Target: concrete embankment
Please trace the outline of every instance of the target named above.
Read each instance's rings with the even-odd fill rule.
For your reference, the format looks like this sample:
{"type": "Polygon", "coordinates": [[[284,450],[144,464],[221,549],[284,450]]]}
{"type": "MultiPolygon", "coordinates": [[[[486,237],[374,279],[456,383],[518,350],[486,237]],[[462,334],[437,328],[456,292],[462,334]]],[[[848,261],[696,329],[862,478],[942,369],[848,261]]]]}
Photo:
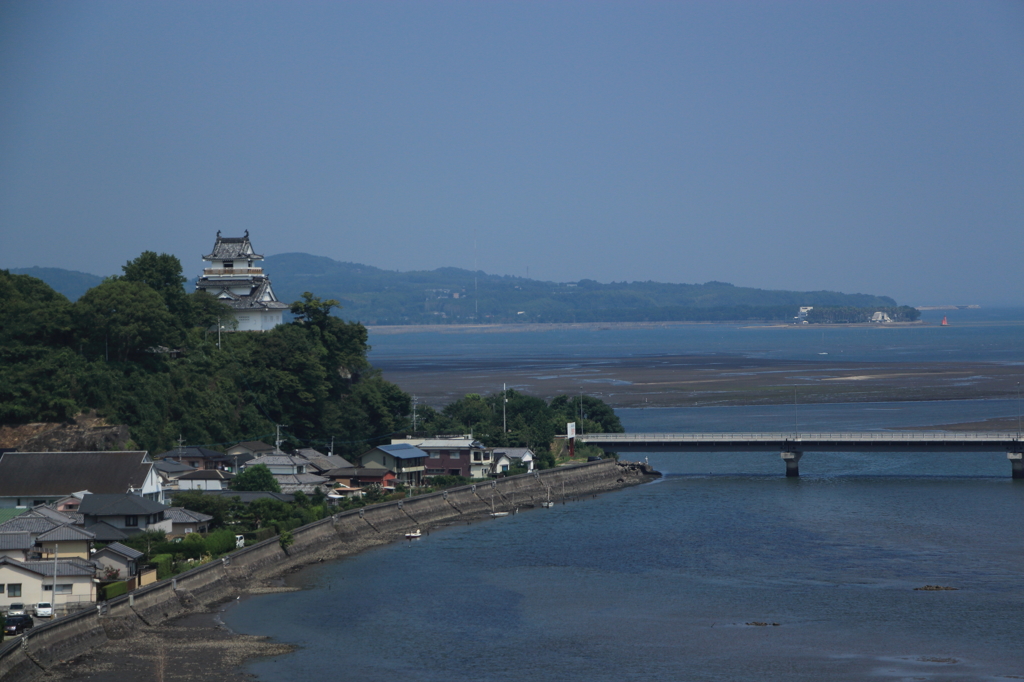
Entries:
{"type": "Polygon", "coordinates": [[[535,506],[546,500],[570,499],[640,483],[657,474],[641,465],[604,460],[520,475],[343,512],[292,531],[293,543],[284,549],[276,537],[236,551],[223,558],[79,612],[29,630],[26,634],[0,645],[0,681],[5,682],[26,682],[54,674],[57,665],[96,650],[100,656],[105,642],[129,638],[141,630],[154,627],[188,613],[200,611],[245,593],[248,589],[298,567],[351,554],[404,537],[404,533],[487,517],[492,512],[535,506]]]}

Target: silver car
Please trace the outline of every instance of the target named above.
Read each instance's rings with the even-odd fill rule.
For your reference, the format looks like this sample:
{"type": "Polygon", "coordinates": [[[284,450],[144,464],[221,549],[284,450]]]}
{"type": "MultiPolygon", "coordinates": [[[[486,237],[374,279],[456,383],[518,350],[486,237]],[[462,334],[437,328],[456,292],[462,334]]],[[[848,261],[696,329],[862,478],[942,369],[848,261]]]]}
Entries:
{"type": "Polygon", "coordinates": [[[24,603],[11,603],[8,609],[7,615],[27,615],[27,612],[24,603]]]}

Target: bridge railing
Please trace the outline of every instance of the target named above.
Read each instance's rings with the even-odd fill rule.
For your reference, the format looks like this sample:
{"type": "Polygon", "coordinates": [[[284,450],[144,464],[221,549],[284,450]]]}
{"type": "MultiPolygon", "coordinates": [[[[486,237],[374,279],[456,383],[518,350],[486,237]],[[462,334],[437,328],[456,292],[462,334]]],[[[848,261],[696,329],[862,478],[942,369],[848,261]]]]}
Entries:
{"type": "Polygon", "coordinates": [[[723,432],[701,433],[641,433],[581,434],[576,437],[583,442],[597,441],[630,443],[635,442],[688,442],[761,441],[768,442],[802,440],[807,441],[903,442],[907,441],[926,442],[948,442],[952,443],[967,442],[994,443],[1020,440],[1017,432],[952,432],[944,431],[858,432],[723,432]]]}

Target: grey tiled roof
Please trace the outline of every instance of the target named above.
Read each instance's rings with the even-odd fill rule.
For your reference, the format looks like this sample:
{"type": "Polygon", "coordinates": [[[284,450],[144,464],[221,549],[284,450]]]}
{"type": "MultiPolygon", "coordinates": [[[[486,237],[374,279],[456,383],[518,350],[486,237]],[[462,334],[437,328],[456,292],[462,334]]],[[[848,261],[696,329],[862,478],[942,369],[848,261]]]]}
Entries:
{"type": "Polygon", "coordinates": [[[99,522],[88,527],[88,530],[94,534],[97,541],[102,542],[112,542],[126,539],[130,536],[121,530],[105,522],[99,522]]]}
{"type": "Polygon", "coordinates": [[[0,525],[0,532],[25,531],[29,532],[35,535],[52,529],[61,524],[59,524],[47,518],[25,514],[8,521],[0,525]]]}
{"type": "Polygon", "coordinates": [[[130,559],[137,559],[145,554],[144,553],[126,546],[118,542],[113,542],[97,552],[98,553],[106,551],[110,551],[130,559]]]}
{"type": "Polygon", "coordinates": [[[186,473],[178,477],[178,480],[213,480],[228,481],[234,477],[233,473],[212,469],[206,469],[202,470],[198,470],[186,473]]]}
{"type": "Polygon", "coordinates": [[[164,505],[137,495],[124,493],[125,494],[91,494],[85,496],[79,508],[79,512],[87,516],[135,515],[146,514],[153,514],[165,511],[164,505]]]}
{"type": "Polygon", "coordinates": [[[31,534],[26,531],[17,531],[13,532],[0,532],[0,550],[23,550],[31,548],[34,544],[31,534]]]}
{"type": "Polygon", "coordinates": [[[170,520],[174,523],[203,523],[213,520],[212,516],[193,511],[182,507],[170,507],[165,510],[165,518],[170,520]]]}
{"type": "Polygon", "coordinates": [[[256,465],[277,466],[304,465],[308,464],[308,460],[302,457],[296,457],[291,455],[281,454],[268,454],[253,459],[246,463],[246,467],[250,467],[256,465]]]}
{"type": "Polygon", "coordinates": [[[37,536],[37,541],[46,542],[79,541],[90,541],[95,539],[95,534],[91,532],[69,524],[60,526],[37,536]]]}
{"type": "Polygon", "coordinates": [[[152,467],[152,462],[144,451],[108,451],[104,452],[13,452],[0,455],[0,497],[65,496],[77,491],[88,490],[94,493],[125,493],[131,488],[141,489],[152,467]]]}
{"type": "Polygon", "coordinates": [[[57,576],[93,576],[96,571],[95,563],[81,559],[66,559],[18,562],[23,568],[43,576],[54,576],[55,570],[57,576]]]}

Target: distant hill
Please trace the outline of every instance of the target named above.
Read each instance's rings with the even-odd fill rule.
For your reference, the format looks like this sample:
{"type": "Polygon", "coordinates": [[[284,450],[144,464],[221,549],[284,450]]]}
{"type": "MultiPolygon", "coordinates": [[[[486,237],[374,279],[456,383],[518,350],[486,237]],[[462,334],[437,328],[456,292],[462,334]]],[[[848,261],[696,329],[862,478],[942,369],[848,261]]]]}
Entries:
{"type": "Polygon", "coordinates": [[[103,278],[92,274],[57,268],[37,267],[27,268],[12,268],[8,271],[14,274],[28,275],[43,280],[52,288],[65,296],[71,301],[75,301],[79,298],[89,289],[101,283],[103,278]]]}
{"type": "MultiPolygon", "coordinates": [[[[291,303],[308,290],[323,299],[338,299],[341,303],[340,317],[373,325],[538,322],[792,320],[800,306],[859,308],[891,308],[897,305],[891,297],[823,291],[803,292],[749,288],[714,281],[701,284],[669,284],[653,282],[617,282],[604,284],[591,280],[560,283],[493,275],[456,268],[442,268],[430,271],[399,272],[302,253],[287,253],[267,257],[263,265],[280,300],[291,303]]],[[[13,273],[38,277],[73,301],[89,288],[102,282],[102,277],[63,269],[34,267],[9,270],[13,273]]]]}
{"type": "Polygon", "coordinates": [[[825,291],[805,292],[767,290],[739,287],[720,282],[700,284],[668,284],[653,282],[627,282],[604,284],[591,280],[568,283],[556,283],[449,268],[426,271],[398,272],[301,253],[289,253],[266,257],[264,266],[281,301],[295,301],[306,291],[342,302],[341,317],[377,325],[440,323],[503,322],[699,321],[730,320],[790,320],[801,306],[894,307],[897,303],[890,297],[825,291]]]}

